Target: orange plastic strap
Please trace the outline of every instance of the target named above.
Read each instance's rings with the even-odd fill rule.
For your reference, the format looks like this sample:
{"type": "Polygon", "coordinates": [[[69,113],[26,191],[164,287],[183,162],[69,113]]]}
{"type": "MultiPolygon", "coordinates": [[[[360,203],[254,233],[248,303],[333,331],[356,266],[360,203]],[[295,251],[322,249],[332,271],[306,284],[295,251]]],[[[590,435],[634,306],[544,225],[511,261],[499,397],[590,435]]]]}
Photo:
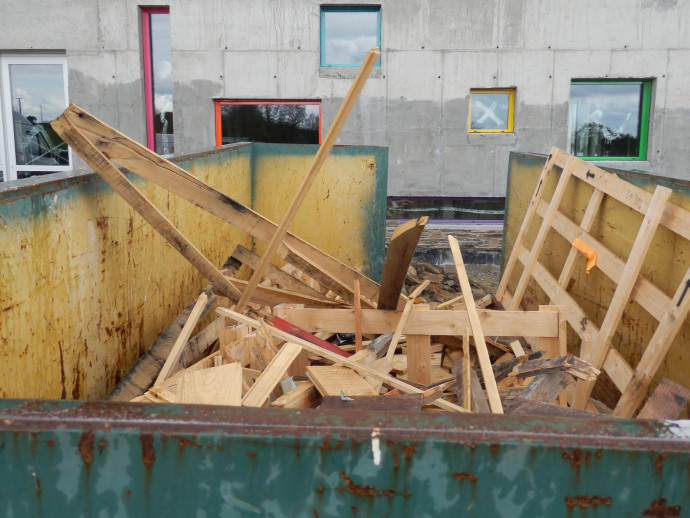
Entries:
{"type": "Polygon", "coordinates": [[[589,274],[592,268],[596,265],[597,255],[596,251],[595,251],[585,243],[578,238],[573,241],[572,245],[587,257],[587,261],[585,269],[585,273],[589,274]]]}

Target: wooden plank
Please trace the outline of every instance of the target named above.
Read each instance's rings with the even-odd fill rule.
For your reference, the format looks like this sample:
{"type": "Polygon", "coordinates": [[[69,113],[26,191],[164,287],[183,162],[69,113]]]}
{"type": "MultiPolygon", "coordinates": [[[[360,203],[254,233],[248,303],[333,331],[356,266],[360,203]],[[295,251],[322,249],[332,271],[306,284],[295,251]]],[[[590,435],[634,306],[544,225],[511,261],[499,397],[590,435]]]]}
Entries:
{"type": "Polygon", "coordinates": [[[401,291],[404,285],[405,278],[420,237],[429,218],[425,216],[420,218],[410,220],[398,226],[392,234],[385,259],[377,305],[377,309],[396,309],[401,302],[401,291]]]}
{"type": "Polygon", "coordinates": [[[178,368],[178,360],[200,317],[207,302],[208,296],[204,293],[200,294],[194,307],[188,319],[178,337],[156,380],[156,386],[176,372],[175,369],[178,368]]]}
{"type": "Polygon", "coordinates": [[[496,299],[503,304],[504,300],[504,295],[522,249],[524,240],[528,232],[536,211],[538,204],[542,198],[543,192],[542,188],[545,184],[548,177],[551,173],[555,158],[562,152],[553,147],[547,158],[528,206],[519,231],[514,242],[510,255],[505,263],[503,274],[496,292],[496,299]]]}
{"type": "Polygon", "coordinates": [[[283,346],[252,386],[242,400],[242,406],[253,407],[261,407],[268,403],[268,398],[270,394],[281,380],[285,374],[293,360],[300,354],[301,348],[298,344],[287,341],[283,346]]]}
{"type": "Polygon", "coordinates": [[[570,157],[566,166],[562,171],[555,190],[549,203],[549,207],[543,218],[537,235],[529,253],[529,257],[524,264],[524,269],[519,280],[516,288],[513,292],[513,298],[510,305],[505,307],[508,309],[514,310],[518,308],[538,260],[550,229],[568,185],[575,163],[574,157],[570,157]]]}
{"type": "Polygon", "coordinates": [[[667,378],[663,378],[637,416],[640,419],[654,419],[658,420],[669,419],[678,419],[678,418],[690,400],[690,389],[682,386],[672,381],[667,378]]]}
{"type": "MultiPolygon", "coordinates": [[[[479,319],[485,334],[492,336],[558,336],[559,330],[558,314],[535,311],[504,311],[487,309],[478,311],[479,319]]],[[[462,336],[466,327],[470,325],[469,318],[466,310],[442,310],[410,313],[402,330],[403,334],[427,334],[433,336],[462,336]]],[[[351,332],[354,327],[354,311],[350,309],[332,309],[286,308],[285,319],[310,332],[326,331],[331,332],[351,332]]],[[[394,311],[368,310],[363,309],[362,314],[362,333],[381,334],[395,330],[402,313],[394,311]]]]}
{"type": "MultiPolygon", "coordinates": [[[[462,364],[463,368],[462,380],[463,396],[463,405],[467,410],[471,410],[471,383],[470,344],[470,335],[469,326],[466,326],[463,338],[463,357],[464,363],[462,364]]],[[[458,380],[458,387],[460,387],[460,383],[458,380]]]]}
{"type": "Polygon", "coordinates": [[[616,348],[610,347],[602,367],[607,373],[619,390],[623,392],[630,382],[633,375],[633,369],[617,350],[616,348]]]}
{"type": "MultiPolygon", "coordinates": [[[[252,302],[267,306],[272,306],[278,304],[303,304],[315,307],[342,307],[345,303],[324,296],[320,294],[312,295],[297,292],[293,292],[285,289],[265,286],[257,286],[252,294],[251,301],[252,302]]],[[[243,280],[231,277],[226,277],[237,289],[246,289],[248,282],[243,280]]]]}
{"type": "Polygon", "coordinates": [[[664,360],[674,338],[688,317],[690,310],[690,268],[688,268],[673,297],[671,306],[658,325],[637,366],[629,383],[613,411],[613,415],[619,417],[632,417],[641,404],[655,374],[664,360]]]}
{"type": "Polygon", "coordinates": [[[297,387],[284,394],[271,403],[271,407],[294,408],[315,408],[319,403],[320,397],[313,383],[307,381],[298,383],[297,387]]]}
{"type": "Polygon", "coordinates": [[[604,415],[597,413],[575,409],[547,403],[543,403],[519,398],[504,400],[504,408],[507,414],[520,415],[535,415],[551,417],[562,417],[582,419],[595,419],[605,417],[604,415]]]}
{"type": "MultiPolygon", "coordinates": [[[[321,293],[272,264],[269,264],[265,271],[265,276],[275,282],[282,289],[320,296],[324,296],[321,293]]],[[[234,250],[231,256],[249,267],[253,269],[257,267],[261,259],[261,257],[247,249],[241,245],[237,245],[234,250]]]]}
{"type": "MultiPolygon", "coordinates": [[[[312,353],[336,363],[341,363],[355,370],[361,374],[370,374],[382,380],[386,385],[400,390],[405,393],[422,393],[423,391],[386,374],[384,374],[366,365],[351,361],[349,358],[344,358],[330,351],[324,349],[308,341],[292,336],[287,333],[272,327],[270,330],[273,335],[283,340],[293,340],[302,347],[312,353]]],[[[231,318],[236,321],[242,323],[255,327],[260,326],[259,322],[240,313],[224,308],[217,308],[216,312],[221,315],[231,318]]],[[[461,412],[466,412],[463,408],[450,402],[443,400],[438,400],[433,403],[443,409],[461,412]]]]}
{"type": "Polygon", "coordinates": [[[375,64],[380,54],[377,48],[372,48],[367,54],[347,94],[314,158],[312,163],[296,193],[283,219],[269,242],[260,262],[256,267],[252,276],[236,305],[236,310],[241,311],[251,298],[252,293],[262,278],[266,267],[275,255],[311,186],[331,150],[334,143],[375,64]]]}
{"type": "Polygon", "coordinates": [[[378,394],[366,380],[356,372],[346,367],[340,366],[307,366],[307,375],[322,396],[340,396],[344,393],[346,397],[367,396],[374,396],[378,394]]]}
{"type": "MultiPolygon", "coordinates": [[[[384,358],[375,359],[373,362],[367,363],[370,367],[379,371],[386,374],[390,372],[391,368],[387,360],[384,356],[384,358]]],[[[380,393],[382,385],[381,379],[368,375],[363,375],[364,379],[370,384],[376,394],[380,393]]]]}
{"type": "Polygon", "coordinates": [[[107,183],[164,238],[200,272],[208,279],[215,288],[225,296],[234,300],[239,296],[239,292],[205,256],[127,179],[125,175],[112,164],[101,151],[92,144],[72,123],[74,115],[68,110],[50,124],[64,141],[68,143],[103,180],[107,183]]]}
{"type": "Polygon", "coordinates": [[[355,280],[354,287],[354,301],[355,323],[355,350],[359,352],[362,348],[362,337],[361,314],[361,304],[360,285],[358,280],[355,280]]]}
{"type": "Polygon", "coordinates": [[[242,399],[242,367],[238,362],[191,372],[184,375],[178,382],[176,395],[178,403],[204,404],[240,406],[242,399]]]}
{"type": "Polygon", "coordinates": [[[391,361],[394,354],[412,308],[415,299],[426,287],[429,283],[429,281],[425,281],[409,295],[402,312],[395,327],[394,333],[385,357],[390,367],[391,361]]]}
{"type": "MultiPolygon", "coordinates": [[[[406,336],[408,365],[407,378],[412,381],[425,385],[431,384],[431,339],[429,335],[416,335],[408,334],[406,336]]],[[[429,306],[425,304],[412,306],[412,311],[429,311],[429,306]]]]}
{"type": "Polygon", "coordinates": [[[466,308],[475,341],[475,346],[484,380],[490,407],[493,413],[503,413],[502,408],[501,401],[493,374],[491,362],[486,345],[484,334],[479,316],[476,309],[469,281],[466,272],[460,249],[457,241],[454,237],[449,235],[448,238],[450,245],[451,252],[453,256],[462,293],[466,301],[466,308]]]}
{"type": "MultiPolygon", "coordinates": [[[[267,242],[275,232],[277,225],[251,209],[208,185],[179,167],[109,126],[72,103],[67,110],[76,116],[71,120],[83,133],[106,157],[138,175],[164,188],[258,239],[267,242]]],[[[293,234],[287,233],[284,240],[285,248],[279,251],[292,264],[301,261],[295,265],[303,271],[307,264],[321,275],[320,283],[325,284],[330,280],[329,288],[345,298],[350,297],[353,279],[359,278],[363,294],[370,300],[377,300],[379,287],[377,283],[293,234]]]]}
{"type": "Polygon", "coordinates": [[[557,371],[552,373],[537,375],[520,393],[519,398],[538,402],[551,403],[558,397],[569,384],[573,383],[574,378],[565,372],[557,371]]]}
{"type": "Polygon", "coordinates": [[[319,410],[332,411],[352,410],[376,412],[389,412],[393,411],[400,412],[409,412],[420,411],[422,406],[422,395],[418,394],[399,394],[386,397],[372,396],[360,396],[347,401],[338,396],[327,396],[323,398],[319,410]]]}
{"type": "Polygon", "coordinates": [[[518,340],[516,340],[512,342],[511,341],[510,346],[516,358],[518,357],[525,356],[525,352],[522,346],[518,340]]]}
{"type": "MultiPolygon", "coordinates": [[[[665,187],[657,186],[650,204],[641,225],[629,255],[599,332],[594,338],[591,351],[582,351],[580,356],[597,368],[601,368],[608,352],[613,338],[631,294],[650,245],[658,227],[665,206],[672,191],[665,187]]],[[[575,399],[572,406],[580,409],[584,409],[593,388],[595,382],[583,382],[577,387],[575,399]]]]}

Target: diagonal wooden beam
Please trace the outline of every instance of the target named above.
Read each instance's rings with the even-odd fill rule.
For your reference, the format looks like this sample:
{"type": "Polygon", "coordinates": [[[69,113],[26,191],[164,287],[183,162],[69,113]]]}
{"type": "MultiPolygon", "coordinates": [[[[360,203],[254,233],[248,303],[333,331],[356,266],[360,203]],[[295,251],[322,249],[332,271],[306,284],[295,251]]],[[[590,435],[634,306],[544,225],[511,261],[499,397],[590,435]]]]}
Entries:
{"type": "Polygon", "coordinates": [[[50,124],[65,142],[73,148],[120,196],[150,224],[179,252],[208,279],[215,288],[225,296],[234,300],[239,297],[240,291],[226,279],[220,271],[128,180],[125,175],[112,164],[81,132],[72,122],[74,115],[68,110],[50,124]]]}
{"type": "Polygon", "coordinates": [[[370,73],[380,54],[377,48],[373,48],[367,54],[330,128],[285,215],[270,241],[260,263],[256,268],[247,286],[237,303],[236,310],[240,312],[251,298],[252,293],[263,277],[263,273],[275,254],[297,213],[313,182],[326,159],[340,132],[370,73]]]}

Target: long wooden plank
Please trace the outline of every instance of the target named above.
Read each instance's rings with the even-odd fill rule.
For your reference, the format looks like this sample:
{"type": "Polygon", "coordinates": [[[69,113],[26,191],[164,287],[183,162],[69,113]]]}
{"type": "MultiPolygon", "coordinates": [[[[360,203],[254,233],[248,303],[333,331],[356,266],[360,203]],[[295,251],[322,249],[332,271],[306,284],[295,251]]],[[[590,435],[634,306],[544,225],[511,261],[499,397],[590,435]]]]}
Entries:
{"type": "MultiPolygon", "coordinates": [[[[361,373],[371,375],[381,380],[387,385],[393,388],[396,388],[405,393],[414,393],[421,394],[423,391],[406,383],[359,362],[352,361],[348,358],[344,358],[307,341],[292,336],[275,328],[270,328],[271,333],[279,339],[287,341],[293,341],[310,352],[328,360],[345,365],[361,373]]],[[[255,328],[260,327],[260,323],[249,317],[226,308],[217,308],[216,312],[221,315],[229,317],[238,322],[246,324],[255,328]]],[[[433,402],[433,404],[443,409],[462,412],[467,412],[464,408],[458,406],[445,400],[441,399],[433,402]]]]}
{"type": "Polygon", "coordinates": [[[639,362],[627,387],[624,391],[613,412],[613,416],[624,417],[632,417],[641,404],[655,374],[664,360],[669,349],[673,343],[674,338],[684,324],[690,311],[690,267],[686,272],[673,297],[671,306],[658,325],[639,362]]]}
{"type": "Polygon", "coordinates": [[[377,309],[397,309],[401,302],[401,292],[408,269],[419,240],[429,218],[425,216],[420,218],[410,220],[398,226],[394,231],[390,240],[383,268],[381,283],[377,305],[377,309]]]}
{"type": "MultiPolygon", "coordinates": [[[[406,341],[408,366],[407,379],[423,385],[427,385],[431,383],[431,340],[430,335],[422,335],[406,334],[406,341]]],[[[412,307],[412,311],[429,311],[428,305],[418,305],[412,307]]]]}
{"type": "Polygon", "coordinates": [[[395,353],[395,350],[402,335],[415,299],[428,285],[430,281],[425,281],[410,294],[397,323],[385,357],[390,368],[392,364],[392,358],[395,353]]]}
{"type": "Polygon", "coordinates": [[[332,148],[339,133],[345,123],[350,112],[356,101],[380,54],[377,48],[372,48],[367,54],[347,94],[314,158],[312,163],[296,193],[283,219],[269,242],[260,262],[257,266],[248,284],[237,303],[236,308],[240,312],[251,298],[252,293],[263,277],[263,273],[277,251],[284,238],[311,186],[332,148]]]}
{"type": "Polygon", "coordinates": [[[239,290],[229,283],[218,269],[129,181],[124,174],[115,167],[72,123],[74,115],[68,110],[50,124],[64,141],[68,143],[112,188],[180,253],[196,268],[224,295],[235,300],[239,295],[239,290]]]}
{"type": "Polygon", "coordinates": [[[298,356],[302,349],[299,345],[293,342],[287,341],[280,350],[273,358],[266,368],[248,391],[242,400],[242,406],[253,407],[261,407],[268,403],[268,397],[285,374],[293,360],[298,356]]]}
{"type": "MultiPolygon", "coordinates": [[[[283,289],[295,291],[318,296],[322,296],[322,294],[274,265],[269,264],[265,271],[265,275],[283,289]]],[[[231,256],[249,267],[253,269],[257,267],[261,259],[261,257],[247,249],[241,245],[237,245],[234,250],[231,256]]]]}
{"type": "Polygon", "coordinates": [[[466,308],[475,342],[475,347],[479,360],[481,371],[484,377],[484,382],[486,389],[490,407],[493,413],[503,413],[501,401],[495,379],[493,373],[491,361],[488,352],[480,319],[475,306],[474,299],[468,277],[466,271],[457,239],[449,235],[448,239],[455,264],[456,270],[462,293],[465,298],[466,308]]]}
{"type": "MultiPolygon", "coordinates": [[[[275,232],[277,225],[248,207],[208,185],[181,168],[119,132],[72,103],[66,110],[75,115],[74,123],[88,140],[94,144],[104,156],[140,176],[164,188],[258,239],[267,242],[275,232]]],[[[328,287],[345,298],[351,297],[352,282],[356,278],[360,280],[363,295],[370,300],[377,300],[379,287],[377,283],[293,234],[287,233],[284,239],[285,249],[279,251],[290,262],[304,271],[307,263],[325,277],[318,282],[324,284],[325,279],[334,279],[328,287]]]]}
{"type": "MultiPolygon", "coordinates": [[[[591,351],[583,350],[580,356],[584,360],[592,364],[595,368],[600,369],[604,362],[613,338],[631,294],[663,213],[664,208],[672,191],[666,187],[656,186],[652,201],[649,206],[632,247],[624,268],[606,314],[602,323],[599,334],[593,339],[591,351]]],[[[593,388],[595,382],[581,382],[577,388],[575,399],[572,406],[579,409],[584,409],[593,388]]]]}
{"type": "Polygon", "coordinates": [[[542,220],[538,233],[530,250],[528,259],[524,263],[524,268],[516,288],[513,292],[513,297],[510,306],[503,306],[507,309],[516,310],[520,304],[540,255],[551,227],[569,183],[574,165],[574,157],[568,159],[567,166],[563,169],[554,192],[550,201],[547,211],[542,220]]]}
{"type": "MultiPolygon", "coordinates": [[[[477,310],[485,334],[491,336],[558,336],[558,315],[535,311],[503,311],[502,310],[477,310]]],[[[416,312],[409,314],[402,330],[402,334],[420,334],[456,336],[462,336],[466,327],[470,325],[466,310],[444,310],[438,311],[416,312]]],[[[285,309],[285,319],[310,332],[350,332],[354,327],[354,310],[348,309],[289,308],[285,309]]],[[[362,331],[366,334],[381,334],[395,330],[402,313],[394,311],[364,310],[362,312],[362,331]]]]}
{"type": "MultiPolygon", "coordinates": [[[[286,289],[264,286],[258,286],[252,294],[251,301],[259,304],[272,306],[278,304],[304,304],[317,307],[336,307],[346,305],[341,301],[332,299],[319,294],[314,295],[291,291],[286,289]]],[[[226,277],[232,285],[239,289],[246,289],[248,281],[243,280],[231,277],[226,277]]]]}
{"type": "Polygon", "coordinates": [[[205,293],[201,293],[198,298],[196,303],[176,341],[171,351],[155,381],[155,385],[159,384],[170,376],[178,365],[179,358],[187,342],[191,336],[193,330],[202,314],[208,298],[205,293]]]}
{"type": "Polygon", "coordinates": [[[503,302],[504,295],[513,272],[518,260],[520,250],[523,246],[523,242],[526,236],[536,212],[537,207],[543,195],[543,187],[552,169],[555,159],[561,151],[553,147],[539,176],[538,181],[522,222],[521,227],[515,239],[511,253],[504,266],[504,271],[498,286],[496,293],[496,298],[499,302],[503,302]]]}
{"type": "Polygon", "coordinates": [[[271,404],[272,407],[292,408],[312,408],[316,406],[320,398],[313,383],[305,381],[298,384],[298,386],[275,400],[271,404]]]}
{"type": "Polygon", "coordinates": [[[190,372],[181,377],[177,386],[177,403],[206,404],[219,405],[240,406],[242,398],[242,366],[238,363],[224,365],[190,372]]]}

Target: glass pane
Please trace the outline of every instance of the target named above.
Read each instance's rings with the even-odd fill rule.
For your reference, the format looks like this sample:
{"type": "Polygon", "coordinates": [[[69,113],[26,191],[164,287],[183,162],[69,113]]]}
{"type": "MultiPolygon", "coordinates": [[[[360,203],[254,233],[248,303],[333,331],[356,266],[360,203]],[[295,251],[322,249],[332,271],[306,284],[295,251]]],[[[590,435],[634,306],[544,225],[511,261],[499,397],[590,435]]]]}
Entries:
{"type": "Polygon", "coordinates": [[[63,65],[57,64],[10,64],[9,69],[10,87],[12,98],[12,113],[16,161],[16,165],[56,165],[65,166],[69,165],[69,159],[67,145],[55,132],[49,123],[63,112],[66,106],[66,98],[64,87],[63,65]]]}
{"type": "Polygon", "coordinates": [[[571,84],[570,124],[571,142],[571,153],[577,156],[592,157],[638,157],[640,153],[640,137],[641,105],[643,88],[643,84],[571,84]]]}
{"type": "Polygon", "coordinates": [[[152,76],[152,82],[154,105],[154,116],[155,152],[164,155],[174,153],[173,121],[172,72],[171,43],[170,34],[169,13],[151,13],[150,17],[152,76]]]}
{"type": "Polygon", "coordinates": [[[223,104],[221,108],[222,142],[224,144],[241,141],[276,143],[296,143],[319,144],[319,105],[255,104],[223,104]]]}
{"type": "Polygon", "coordinates": [[[471,93],[471,130],[507,130],[509,121],[509,105],[510,97],[508,93],[471,93]]]}
{"type": "Polygon", "coordinates": [[[357,66],[362,63],[367,52],[373,47],[378,46],[378,11],[324,11],[323,32],[324,30],[324,65],[334,65],[357,66]]]}

